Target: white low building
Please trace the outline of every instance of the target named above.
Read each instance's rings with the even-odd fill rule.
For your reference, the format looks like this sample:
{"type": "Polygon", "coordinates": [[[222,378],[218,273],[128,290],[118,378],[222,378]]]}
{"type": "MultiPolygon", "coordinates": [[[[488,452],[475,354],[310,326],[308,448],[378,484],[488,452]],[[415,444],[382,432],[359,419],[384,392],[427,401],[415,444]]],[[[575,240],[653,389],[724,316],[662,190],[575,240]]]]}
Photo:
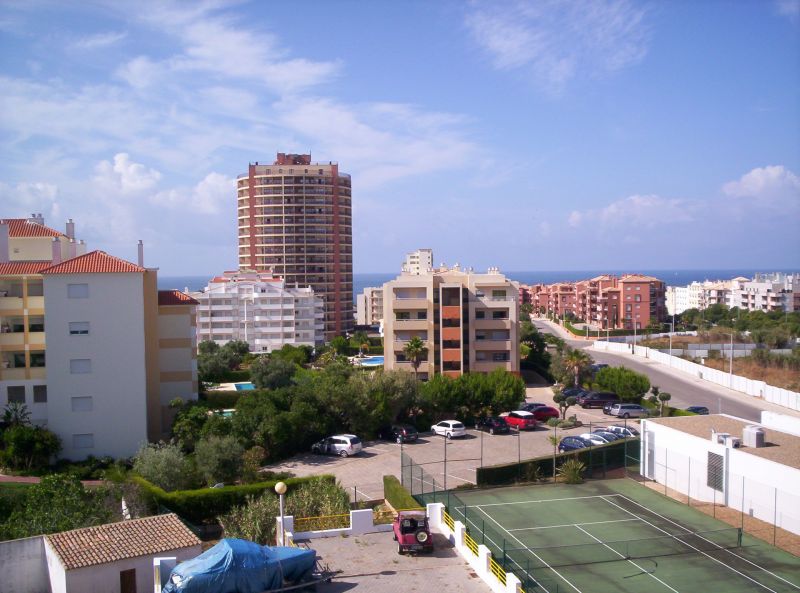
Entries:
{"type": "Polygon", "coordinates": [[[234,340],[248,342],[251,352],[270,352],[286,345],[298,346],[305,345],[313,347],[324,343],[324,304],[322,299],[316,295],[311,287],[289,287],[282,278],[268,274],[244,271],[229,271],[212,279],[203,291],[190,293],[199,303],[197,310],[197,341],[213,341],[221,345],[234,340]]]}
{"type": "Polygon", "coordinates": [[[686,496],[692,501],[721,504],[796,534],[800,534],[800,437],[768,427],[726,415],[707,415],[642,420],[641,457],[641,471],[642,475],[686,496]]]}

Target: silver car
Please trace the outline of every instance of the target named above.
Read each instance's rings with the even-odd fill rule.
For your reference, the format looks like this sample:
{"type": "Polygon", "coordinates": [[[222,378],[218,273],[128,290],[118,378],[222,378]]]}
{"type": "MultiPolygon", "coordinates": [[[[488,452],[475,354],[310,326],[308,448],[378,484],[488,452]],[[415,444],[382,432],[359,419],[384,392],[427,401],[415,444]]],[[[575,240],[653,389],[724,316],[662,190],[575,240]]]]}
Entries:
{"type": "Polygon", "coordinates": [[[636,418],[647,417],[649,414],[647,410],[639,404],[621,403],[617,403],[612,405],[608,415],[624,418],[636,418]]]}
{"type": "Polygon", "coordinates": [[[341,434],[325,438],[312,445],[312,453],[338,455],[342,457],[346,457],[357,454],[362,451],[362,442],[356,435],[348,434],[341,434]]]}

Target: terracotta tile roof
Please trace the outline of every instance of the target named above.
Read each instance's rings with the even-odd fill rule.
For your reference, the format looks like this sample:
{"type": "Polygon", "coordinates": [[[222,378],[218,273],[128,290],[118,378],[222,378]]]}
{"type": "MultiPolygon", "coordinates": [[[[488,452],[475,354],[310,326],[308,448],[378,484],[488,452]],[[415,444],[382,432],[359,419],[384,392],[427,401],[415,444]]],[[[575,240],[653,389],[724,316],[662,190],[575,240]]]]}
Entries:
{"type": "Polygon", "coordinates": [[[128,261],[110,255],[105,252],[97,250],[71,259],[43,270],[41,273],[46,274],[69,274],[92,273],[130,273],[145,272],[145,269],[128,261]]]}
{"type": "Polygon", "coordinates": [[[0,276],[9,275],[24,275],[39,274],[42,270],[51,266],[53,262],[47,261],[13,261],[15,262],[0,263],[0,276]]]}
{"type": "Polygon", "coordinates": [[[199,302],[184,292],[177,290],[160,290],[158,293],[158,306],[197,305],[200,303],[199,302]]]}
{"type": "Polygon", "coordinates": [[[185,526],[175,514],[153,516],[48,535],[44,536],[58,556],[65,570],[69,570],[148,555],[160,554],[174,550],[201,544],[201,540],[185,526]]]}
{"type": "Polygon", "coordinates": [[[0,224],[6,223],[9,227],[9,237],[17,238],[36,237],[57,237],[64,236],[64,234],[56,230],[27,219],[1,219],[0,224]]]}

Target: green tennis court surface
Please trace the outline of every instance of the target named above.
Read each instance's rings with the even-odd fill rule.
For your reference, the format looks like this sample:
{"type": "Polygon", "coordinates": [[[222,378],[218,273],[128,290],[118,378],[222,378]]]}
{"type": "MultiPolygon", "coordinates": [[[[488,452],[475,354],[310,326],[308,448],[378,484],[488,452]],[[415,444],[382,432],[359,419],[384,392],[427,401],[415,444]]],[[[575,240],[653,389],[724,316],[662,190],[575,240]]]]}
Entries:
{"type": "Polygon", "coordinates": [[[622,591],[636,593],[746,593],[800,593],[800,558],[771,546],[696,510],[665,497],[627,478],[574,485],[543,485],[450,493],[449,512],[454,519],[465,523],[471,536],[491,549],[496,561],[522,580],[524,593],[609,593],[622,591]]]}

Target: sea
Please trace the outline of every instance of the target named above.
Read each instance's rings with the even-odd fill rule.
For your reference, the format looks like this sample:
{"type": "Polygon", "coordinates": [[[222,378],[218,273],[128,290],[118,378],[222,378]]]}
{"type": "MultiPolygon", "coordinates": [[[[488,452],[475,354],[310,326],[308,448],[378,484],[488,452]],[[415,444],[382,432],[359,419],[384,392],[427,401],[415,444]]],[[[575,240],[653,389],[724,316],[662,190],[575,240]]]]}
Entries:
{"type": "MultiPolygon", "coordinates": [[[[669,286],[685,286],[695,281],[716,280],[727,280],[737,277],[753,278],[757,273],[800,273],[798,270],[780,269],[762,269],[749,268],[745,269],[692,269],[632,270],[577,270],[555,271],[517,271],[503,272],[508,278],[526,284],[567,282],[588,279],[603,274],[620,275],[633,272],[653,276],[665,282],[669,286]]],[[[158,280],[158,289],[171,289],[197,291],[205,287],[211,275],[206,276],[161,276],[158,280]]],[[[372,286],[380,286],[398,276],[399,272],[388,272],[386,273],[354,273],[354,296],[363,292],[364,288],[372,286]]]]}

